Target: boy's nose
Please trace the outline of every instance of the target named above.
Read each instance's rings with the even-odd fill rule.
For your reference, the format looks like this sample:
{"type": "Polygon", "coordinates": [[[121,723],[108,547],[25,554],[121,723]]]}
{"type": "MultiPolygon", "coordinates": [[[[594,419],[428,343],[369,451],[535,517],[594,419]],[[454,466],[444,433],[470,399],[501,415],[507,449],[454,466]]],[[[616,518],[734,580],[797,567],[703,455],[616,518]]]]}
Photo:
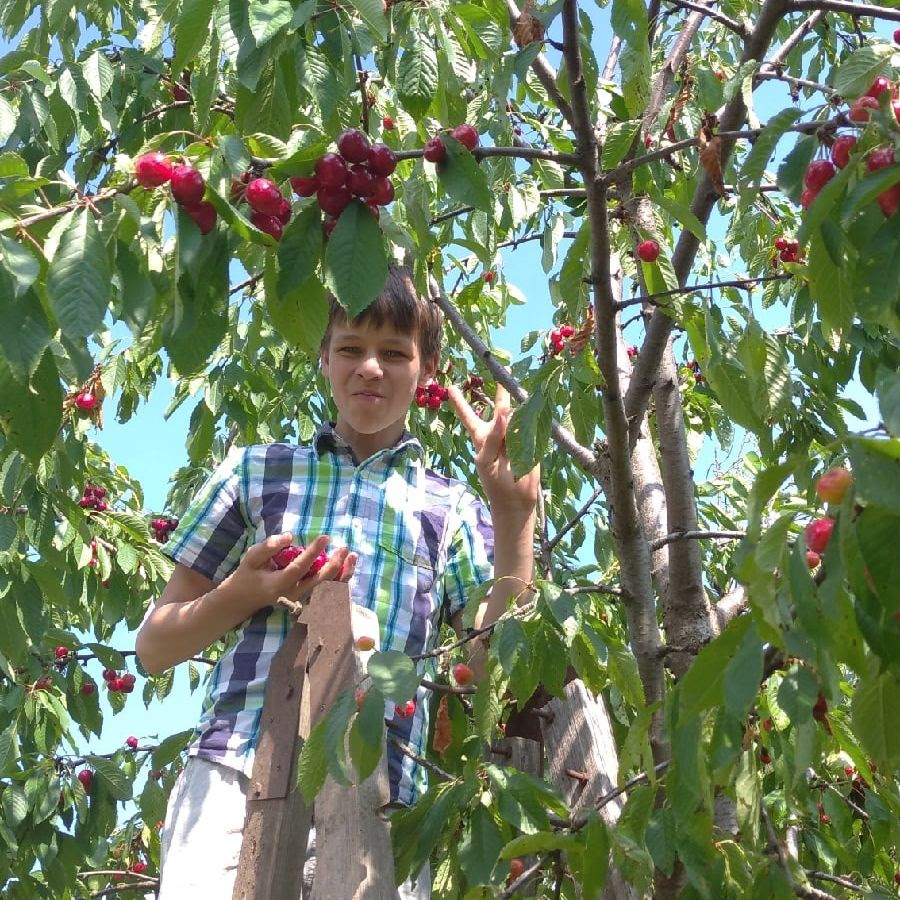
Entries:
{"type": "Polygon", "coordinates": [[[370,379],[382,376],[382,369],[376,354],[369,354],[360,359],[357,371],[362,377],[370,379]]]}

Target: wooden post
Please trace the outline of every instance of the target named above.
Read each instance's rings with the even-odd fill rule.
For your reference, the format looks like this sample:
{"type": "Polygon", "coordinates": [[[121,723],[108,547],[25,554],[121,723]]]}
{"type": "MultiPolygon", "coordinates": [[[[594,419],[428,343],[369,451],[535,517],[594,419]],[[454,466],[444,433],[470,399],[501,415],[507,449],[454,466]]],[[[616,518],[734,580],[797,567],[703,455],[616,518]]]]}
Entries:
{"type": "MultiPolygon", "coordinates": [[[[340,693],[363,678],[367,654],[355,649],[355,638],[363,634],[372,636],[378,647],[379,629],[376,614],[352,603],[346,583],[328,582],[319,585],[272,662],[263,709],[260,741],[256,751],[247,804],[244,837],[232,900],[296,900],[300,897],[309,828],[313,812],[294,788],[296,754],[310,730],[325,716],[340,693]]],[[[385,756],[374,774],[359,786],[341,787],[328,778],[315,802],[316,868],[313,899],[328,900],[362,898],[369,900],[396,900],[389,824],[382,809],[390,798],[385,756]]]]}
{"type": "MultiPolygon", "coordinates": [[[[579,678],[565,684],[563,697],[554,699],[543,708],[551,714],[541,719],[551,780],[569,807],[574,810],[580,807],[592,807],[597,799],[615,788],[618,771],[618,756],[609,716],[602,698],[593,697],[579,678]]],[[[618,870],[611,868],[604,895],[605,900],[633,900],[637,895],[618,870]]],[[[610,828],[615,826],[624,804],[624,797],[619,797],[602,806],[600,816],[610,828]]]]}

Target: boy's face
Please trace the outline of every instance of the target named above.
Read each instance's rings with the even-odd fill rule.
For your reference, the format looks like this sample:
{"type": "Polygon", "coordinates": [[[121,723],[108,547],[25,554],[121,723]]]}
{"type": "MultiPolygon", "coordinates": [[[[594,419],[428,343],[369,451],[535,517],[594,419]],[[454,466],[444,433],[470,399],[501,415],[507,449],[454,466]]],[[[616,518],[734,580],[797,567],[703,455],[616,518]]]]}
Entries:
{"type": "Polygon", "coordinates": [[[364,324],[351,324],[346,321],[337,321],[333,324],[329,341],[321,353],[323,370],[330,383],[334,401],[338,410],[337,431],[351,446],[359,459],[363,459],[382,449],[393,445],[403,432],[408,411],[418,385],[432,379],[438,360],[425,361],[420,356],[417,336],[398,332],[390,323],[377,328],[364,324]]]}

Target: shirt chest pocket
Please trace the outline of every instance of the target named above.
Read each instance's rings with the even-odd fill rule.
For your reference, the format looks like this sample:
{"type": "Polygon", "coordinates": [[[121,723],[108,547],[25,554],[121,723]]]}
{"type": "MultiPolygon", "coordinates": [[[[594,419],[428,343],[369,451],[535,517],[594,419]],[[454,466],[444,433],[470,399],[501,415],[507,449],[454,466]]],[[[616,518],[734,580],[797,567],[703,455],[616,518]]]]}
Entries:
{"type": "Polygon", "coordinates": [[[384,556],[384,564],[395,569],[393,578],[415,588],[417,594],[430,592],[435,580],[435,552],[431,549],[420,518],[412,515],[400,515],[393,521],[383,523],[378,536],[377,542],[380,554],[384,556]]]}

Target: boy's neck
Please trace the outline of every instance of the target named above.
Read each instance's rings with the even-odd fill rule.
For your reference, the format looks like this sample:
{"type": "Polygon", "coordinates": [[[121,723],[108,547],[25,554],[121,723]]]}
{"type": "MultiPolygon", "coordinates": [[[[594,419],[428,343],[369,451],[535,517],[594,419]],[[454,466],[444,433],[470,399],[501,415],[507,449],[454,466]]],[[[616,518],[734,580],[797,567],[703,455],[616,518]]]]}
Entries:
{"type": "Polygon", "coordinates": [[[339,418],[335,426],[335,431],[350,447],[356,460],[361,462],[381,451],[394,446],[399,440],[405,431],[405,420],[393,424],[384,430],[371,434],[360,433],[339,418]]]}

